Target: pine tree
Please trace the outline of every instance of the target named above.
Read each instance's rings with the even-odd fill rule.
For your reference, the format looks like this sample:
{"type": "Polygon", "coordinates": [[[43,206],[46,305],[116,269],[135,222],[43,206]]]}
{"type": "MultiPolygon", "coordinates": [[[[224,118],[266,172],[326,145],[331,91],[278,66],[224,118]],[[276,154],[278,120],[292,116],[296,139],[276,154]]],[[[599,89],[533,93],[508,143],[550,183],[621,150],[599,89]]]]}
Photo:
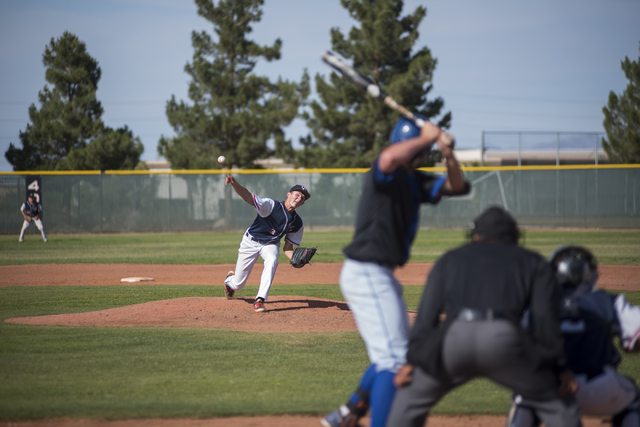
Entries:
{"type": "Polygon", "coordinates": [[[29,108],[30,122],[24,132],[20,132],[22,150],[11,144],[4,155],[15,170],[64,170],[95,169],[104,164],[113,169],[127,168],[138,163],[143,147],[139,140],[125,127],[116,131],[105,126],[101,119],[103,109],[96,96],[97,86],[101,76],[101,70],[96,60],[87,52],[86,45],[74,35],[65,31],[59,39],[52,38],[43,54],[43,63],[46,68],[45,79],[51,86],[46,85],[38,95],[41,108],[37,109],[33,103],[29,108]],[[97,161],[95,156],[112,159],[108,162],[97,161]],[[105,145],[105,139],[111,141],[110,148],[105,145]]]}
{"type": "Polygon", "coordinates": [[[604,118],[603,125],[607,134],[608,142],[603,138],[602,145],[610,160],[615,163],[640,163],[640,56],[637,62],[626,57],[621,63],[621,67],[629,81],[626,89],[619,98],[613,91],[609,95],[608,106],[603,107],[604,118]]]}
{"type": "Polygon", "coordinates": [[[279,79],[274,83],[267,78],[254,75],[253,71],[259,59],[271,61],[280,59],[281,40],[277,39],[272,46],[261,46],[246,37],[252,30],[252,23],[261,21],[263,0],[220,0],[216,6],[212,0],[196,0],[199,15],[211,23],[216,35],[215,39],[204,31],[192,33],[193,60],[185,66],[185,72],[192,78],[189,87],[189,97],[194,103],[189,105],[183,101],[177,102],[174,95],[167,103],[166,111],[167,117],[177,136],[170,138],[161,137],[157,152],[166,158],[174,168],[192,169],[221,168],[216,160],[219,155],[227,156],[226,166],[255,167],[254,160],[274,155],[290,159],[293,155],[290,141],[285,139],[283,128],[290,124],[298,114],[299,107],[303,105],[309,91],[308,75],[305,71],[299,84],[279,79]],[[267,144],[272,139],[274,143],[274,149],[270,149],[267,144]]]}
{"type": "MultiPolygon", "coordinates": [[[[418,28],[426,13],[426,8],[418,7],[412,14],[402,17],[403,0],[341,0],[341,4],[347,9],[351,17],[359,23],[359,27],[352,27],[347,38],[336,28],[331,29],[332,50],[344,58],[351,61],[353,66],[364,74],[369,76],[399,102],[413,111],[431,119],[439,115],[444,104],[440,97],[428,102],[427,97],[432,88],[431,82],[436,63],[427,47],[423,47],[413,53],[415,43],[419,35],[418,28]]],[[[298,164],[307,167],[369,167],[377,155],[388,143],[388,136],[399,115],[365,93],[335,73],[331,73],[328,83],[319,73],[315,79],[319,100],[310,102],[311,113],[307,112],[305,118],[311,133],[300,140],[304,148],[297,154],[298,164]]],[[[437,124],[445,129],[450,126],[451,112],[442,116],[437,124]]]]}

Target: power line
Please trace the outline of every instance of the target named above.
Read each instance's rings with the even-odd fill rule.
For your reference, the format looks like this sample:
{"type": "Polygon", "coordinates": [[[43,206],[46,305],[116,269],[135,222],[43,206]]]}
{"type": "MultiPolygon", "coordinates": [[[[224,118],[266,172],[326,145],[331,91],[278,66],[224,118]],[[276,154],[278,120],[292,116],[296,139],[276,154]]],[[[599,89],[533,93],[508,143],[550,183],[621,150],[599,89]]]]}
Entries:
{"type": "MultiPolygon", "coordinates": [[[[114,105],[139,105],[162,104],[166,104],[167,100],[144,100],[142,101],[101,101],[100,100],[101,104],[114,105]]],[[[0,101],[0,105],[16,105],[29,106],[35,102],[4,101],[0,101]]]]}
{"type": "Polygon", "coordinates": [[[472,94],[449,92],[442,92],[441,95],[460,96],[471,98],[487,99],[508,100],[528,101],[535,102],[545,102],[566,103],[589,104],[605,105],[607,101],[606,100],[588,100],[566,99],[538,98],[494,95],[472,94]]]}
{"type": "MultiPolygon", "coordinates": [[[[162,117],[158,116],[156,117],[152,117],[130,118],[102,118],[103,121],[107,120],[110,121],[122,121],[126,122],[137,121],[150,121],[167,120],[166,116],[162,117]]],[[[29,119],[0,119],[0,122],[11,123],[16,122],[20,122],[29,121],[29,119]]]]}
{"type": "MultiPolygon", "coordinates": [[[[173,135],[169,135],[161,133],[149,134],[135,134],[134,132],[134,136],[135,136],[143,138],[151,138],[155,137],[159,138],[161,136],[169,137],[173,137],[173,135]]],[[[15,140],[19,141],[19,136],[0,136],[0,140],[15,140]]]]}
{"type": "MultiPolygon", "coordinates": [[[[445,92],[437,92],[435,96],[456,96],[480,99],[513,100],[520,101],[539,102],[562,103],[591,104],[606,105],[607,99],[602,100],[588,99],[572,99],[550,98],[542,98],[515,96],[465,93],[444,91],[445,92]]],[[[138,105],[161,104],[166,104],[167,98],[162,100],[139,100],[119,101],[113,100],[101,101],[102,104],[111,105],[138,105]]],[[[30,105],[34,102],[6,101],[0,101],[0,105],[30,105]]]]}
{"type": "Polygon", "coordinates": [[[474,110],[473,110],[457,109],[452,111],[452,113],[460,112],[464,112],[476,114],[492,114],[510,116],[520,116],[543,117],[551,117],[574,118],[581,118],[600,119],[604,118],[602,116],[577,114],[567,114],[545,113],[528,113],[524,112],[522,113],[510,111],[509,112],[501,111],[474,110]]]}

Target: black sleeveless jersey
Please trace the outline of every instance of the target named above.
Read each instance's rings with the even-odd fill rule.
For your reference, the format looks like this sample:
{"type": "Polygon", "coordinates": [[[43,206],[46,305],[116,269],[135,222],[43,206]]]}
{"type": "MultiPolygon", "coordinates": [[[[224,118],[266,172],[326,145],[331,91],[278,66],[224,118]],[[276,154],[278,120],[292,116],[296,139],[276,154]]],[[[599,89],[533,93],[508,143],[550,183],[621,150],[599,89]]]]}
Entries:
{"type": "Polygon", "coordinates": [[[392,175],[385,175],[378,170],[378,158],[371,170],[366,174],[357,214],[355,235],[351,244],[344,248],[345,255],[351,259],[364,262],[371,262],[390,267],[403,266],[409,258],[410,248],[418,228],[419,222],[420,204],[425,203],[437,204],[441,198],[440,190],[447,177],[418,171],[410,172],[400,166],[392,175]]]}

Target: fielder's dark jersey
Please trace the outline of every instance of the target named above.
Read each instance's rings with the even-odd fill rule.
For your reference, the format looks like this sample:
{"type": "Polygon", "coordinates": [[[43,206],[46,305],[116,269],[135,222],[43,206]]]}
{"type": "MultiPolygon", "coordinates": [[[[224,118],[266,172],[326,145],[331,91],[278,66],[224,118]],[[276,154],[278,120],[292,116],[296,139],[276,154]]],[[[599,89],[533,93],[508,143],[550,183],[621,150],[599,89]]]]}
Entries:
{"type": "Polygon", "coordinates": [[[33,218],[41,214],[42,212],[42,208],[41,204],[37,203],[32,204],[27,201],[25,202],[24,202],[21,208],[21,212],[22,210],[26,216],[33,218]]]}
{"type": "Polygon", "coordinates": [[[599,289],[584,293],[576,297],[571,296],[572,290],[566,288],[561,305],[561,327],[565,340],[565,352],[567,356],[567,365],[575,374],[585,374],[589,377],[594,377],[603,372],[603,367],[607,365],[615,367],[620,363],[621,357],[613,343],[614,337],[620,336],[622,348],[627,350],[633,347],[640,334],[640,308],[630,305],[622,294],[611,294],[599,289]]]}
{"type": "MultiPolygon", "coordinates": [[[[355,235],[351,244],[344,248],[344,253],[348,258],[363,262],[371,262],[390,267],[403,266],[409,258],[410,248],[418,228],[421,203],[436,204],[441,200],[442,186],[446,180],[446,176],[439,176],[419,171],[411,173],[401,167],[388,176],[378,170],[378,158],[372,168],[366,174],[357,214],[355,235]]],[[[466,188],[464,194],[469,192],[469,184],[466,188]]]]}
{"type": "Polygon", "coordinates": [[[257,215],[252,225],[248,228],[247,232],[255,239],[264,244],[277,244],[284,236],[287,241],[295,246],[300,245],[304,228],[302,219],[296,212],[290,213],[286,208],[283,202],[277,201],[267,198],[262,198],[254,194],[253,197],[254,207],[257,211],[257,215]]]}
{"type": "Polygon", "coordinates": [[[414,325],[411,331],[407,356],[408,363],[422,367],[426,372],[437,376],[442,367],[440,358],[442,341],[450,324],[462,308],[493,309],[500,312],[517,323],[528,308],[531,320],[530,331],[522,338],[534,364],[559,370],[564,367],[563,340],[559,325],[559,308],[557,302],[560,298],[558,286],[550,264],[540,255],[513,244],[493,242],[468,243],[444,254],[436,263],[430,272],[414,325]],[[447,314],[443,324],[440,317],[441,313],[447,314]]]}

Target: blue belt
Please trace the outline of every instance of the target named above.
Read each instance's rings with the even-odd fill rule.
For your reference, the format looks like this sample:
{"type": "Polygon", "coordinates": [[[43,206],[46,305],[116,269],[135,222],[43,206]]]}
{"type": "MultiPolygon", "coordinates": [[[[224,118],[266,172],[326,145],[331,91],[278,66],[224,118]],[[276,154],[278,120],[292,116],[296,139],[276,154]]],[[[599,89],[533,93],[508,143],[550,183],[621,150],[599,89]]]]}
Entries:
{"type": "Polygon", "coordinates": [[[271,242],[263,241],[255,238],[247,232],[246,231],[246,236],[250,238],[252,241],[265,245],[273,243],[271,242]]]}

